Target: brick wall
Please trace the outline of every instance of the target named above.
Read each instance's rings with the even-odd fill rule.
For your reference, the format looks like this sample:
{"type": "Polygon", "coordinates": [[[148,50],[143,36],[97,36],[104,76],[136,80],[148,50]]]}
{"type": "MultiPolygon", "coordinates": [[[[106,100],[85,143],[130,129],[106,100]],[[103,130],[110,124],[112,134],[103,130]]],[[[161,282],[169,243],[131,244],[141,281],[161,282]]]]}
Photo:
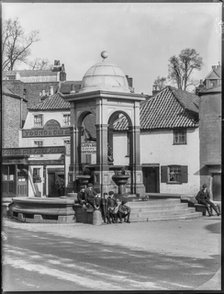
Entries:
{"type": "Polygon", "coordinates": [[[199,129],[200,131],[200,152],[201,166],[205,165],[207,161],[208,162],[221,162],[221,94],[208,94],[200,97],[199,129]]]}
{"type": "Polygon", "coordinates": [[[2,105],[3,109],[2,114],[2,147],[5,148],[12,148],[19,147],[19,139],[20,119],[20,99],[13,98],[9,96],[3,94],[2,99],[2,105]]]}
{"type": "Polygon", "coordinates": [[[28,101],[28,107],[32,105],[35,105],[41,102],[41,99],[40,92],[42,92],[42,90],[46,90],[44,91],[48,92],[50,91],[50,87],[53,86],[53,90],[55,94],[59,84],[58,82],[42,82],[40,83],[25,83],[24,86],[26,90],[26,98],[28,101]]]}
{"type": "Polygon", "coordinates": [[[14,93],[20,96],[25,98],[28,102],[27,107],[32,106],[30,105],[35,105],[41,102],[41,98],[40,94],[44,89],[47,93],[48,92],[50,91],[50,87],[53,86],[53,90],[54,92],[58,89],[59,82],[50,82],[30,83],[25,83],[18,80],[5,80],[4,79],[3,84],[4,85],[14,93]],[[25,97],[24,94],[24,89],[26,90],[25,93],[25,97]]]}

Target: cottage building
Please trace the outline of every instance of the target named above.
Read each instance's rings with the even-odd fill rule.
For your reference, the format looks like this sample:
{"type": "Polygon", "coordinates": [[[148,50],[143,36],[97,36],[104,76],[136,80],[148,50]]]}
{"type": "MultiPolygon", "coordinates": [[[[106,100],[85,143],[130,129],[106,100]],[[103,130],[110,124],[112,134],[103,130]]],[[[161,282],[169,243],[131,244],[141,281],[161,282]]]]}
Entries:
{"type": "MultiPolygon", "coordinates": [[[[141,103],[140,108],[140,153],[141,165],[143,173],[143,181],[146,192],[191,194],[195,194],[199,187],[199,123],[198,119],[199,109],[199,97],[193,94],[168,86],[154,96],[141,103]]],[[[129,153],[129,141],[127,129],[127,120],[122,116],[114,125],[114,144],[113,148],[114,164],[118,164],[127,165],[129,153]],[[122,147],[127,145],[127,148],[122,147]]]]}
{"type": "Polygon", "coordinates": [[[20,145],[21,148],[48,148],[53,151],[51,152],[30,155],[29,170],[30,172],[28,192],[28,196],[35,196],[38,190],[39,196],[60,196],[59,182],[66,188],[67,182],[67,177],[69,165],[70,147],[70,104],[62,99],[58,93],[56,93],[46,98],[42,103],[28,108],[28,114],[23,129],[21,130],[20,145]],[[65,153],[60,151],[65,147],[65,153]]]}

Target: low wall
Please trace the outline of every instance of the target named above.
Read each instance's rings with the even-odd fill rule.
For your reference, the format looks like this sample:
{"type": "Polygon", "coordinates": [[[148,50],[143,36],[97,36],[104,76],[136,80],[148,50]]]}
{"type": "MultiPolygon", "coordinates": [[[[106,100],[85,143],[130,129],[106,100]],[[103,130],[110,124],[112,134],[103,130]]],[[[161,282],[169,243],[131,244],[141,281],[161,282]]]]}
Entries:
{"type": "Polygon", "coordinates": [[[25,222],[61,223],[66,223],[75,222],[75,215],[73,207],[74,203],[74,199],[64,198],[66,197],[60,198],[46,198],[18,197],[13,199],[13,201],[9,208],[9,215],[14,218],[20,221],[25,222]]]}

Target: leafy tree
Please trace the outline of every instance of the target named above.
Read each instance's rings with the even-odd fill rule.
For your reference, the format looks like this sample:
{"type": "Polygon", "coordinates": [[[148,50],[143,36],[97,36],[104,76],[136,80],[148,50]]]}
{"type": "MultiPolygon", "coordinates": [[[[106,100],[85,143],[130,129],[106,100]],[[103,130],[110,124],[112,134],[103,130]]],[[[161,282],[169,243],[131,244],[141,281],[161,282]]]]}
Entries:
{"type": "Polygon", "coordinates": [[[202,59],[203,58],[199,56],[199,53],[194,49],[187,48],[187,49],[182,50],[178,56],[172,56],[169,60],[169,69],[168,67],[169,73],[169,79],[176,84],[178,89],[186,90],[188,86],[193,85],[194,85],[194,81],[191,80],[191,76],[194,70],[201,70],[201,68],[203,64],[202,59]]]}
{"type": "Polygon", "coordinates": [[[154,82],[154,85],[158,87],[157,88],[159,91],[163,89],[163,87],[164,89],[166,85],[165,81],[166,83],[166,79],[167,78],[163,77],[158,76],[154,82]]]}
{"type": "Polygon", "coordinates": [[[18,19],[13,20],[9,19],[4,21],[3,25],[2,34],[2,54],[3,58],[2,67],[3,70],[13,70],[16,63],[21,62],[26,62],[27,58],[30,54],[30,48],[33,43],[39,41],[39,35],[38,31],[33,31],[28,34],[25,34],[24,31],[19,22],[18,19]]]}

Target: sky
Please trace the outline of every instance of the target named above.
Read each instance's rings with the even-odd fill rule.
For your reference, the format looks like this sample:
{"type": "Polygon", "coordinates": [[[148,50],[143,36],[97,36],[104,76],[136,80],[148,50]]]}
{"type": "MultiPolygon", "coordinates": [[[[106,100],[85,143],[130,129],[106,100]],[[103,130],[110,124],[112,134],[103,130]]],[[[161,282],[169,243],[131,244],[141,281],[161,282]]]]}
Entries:
{"type": "MultiPolygon", "coordinates": [[[[168,61],[171,56],[179,54],[182,49],[189,48],[194,48],[203,59],[204,64],[202,70],[194,73],[193,77],[198,80],[203,79],[210,71],[212,66],[221,62],[221,3],[27,3],[2,3],[2,19],[18,18],[26,34],[35,29],[39,31],[40,41],[32,44],[30,60],[37,58],[48,58],[51,64],[56,60],[60,60],[65,66],[68,80],[81,80],[87,70],[93,65],[101,60],[100,54],[104,49],[109,53],[108,61],[118,65],[125,74],[133,78],[133,84],[136,93],[151,93],[153,83],[157,76],[168,76],[168,61]]],[[[21,63],[20,70],[25,67],[21,63]]]]}

